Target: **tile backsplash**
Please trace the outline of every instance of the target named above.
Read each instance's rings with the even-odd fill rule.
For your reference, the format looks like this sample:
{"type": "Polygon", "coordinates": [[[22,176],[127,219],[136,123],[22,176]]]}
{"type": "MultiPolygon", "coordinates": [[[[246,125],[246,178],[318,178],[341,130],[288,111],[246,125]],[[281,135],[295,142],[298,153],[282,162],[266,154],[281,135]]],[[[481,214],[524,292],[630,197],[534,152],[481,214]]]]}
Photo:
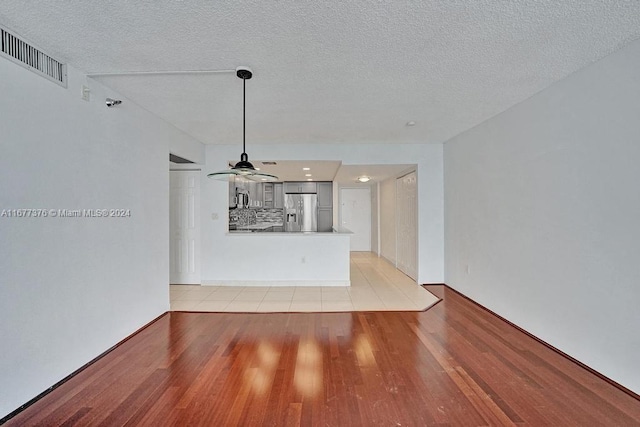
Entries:
{"type": "Polygon", "coordinates": [[[229,224],[248,225],[259,223],[264,223],[283,224],[283,209],[277,208],[247,208],[243,209],[233,209],[229,210],[229,224]]]}

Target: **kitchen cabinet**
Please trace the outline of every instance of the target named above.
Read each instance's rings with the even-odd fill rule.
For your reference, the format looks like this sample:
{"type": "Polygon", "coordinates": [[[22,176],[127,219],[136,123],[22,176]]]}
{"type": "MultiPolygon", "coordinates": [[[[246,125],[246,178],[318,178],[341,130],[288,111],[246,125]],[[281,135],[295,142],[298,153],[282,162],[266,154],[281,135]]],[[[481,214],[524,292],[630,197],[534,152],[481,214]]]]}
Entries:
{"type": "Polygon", "coordinates": [[[263,206],[263,183],[251,182],[249,184],[249,188],[250,206],[255,207],[259,207],[263,206]]]}
{"type": "Polygon", "coordinates": [[[274,206],[274,184],[272,183],[266,183],[262,184],[263,206],[266,208],[273,208],[274,206]]]}
{"type": "Polygon", "coordinates": [[[229,208],[234,209],[238,207],[241,202],[238,197],[239,193],[245,200],[245,205],[242,207],[255,207],[263,205],[262,184],[260,183],[233,180],[229,182],[229,208]]]}
{"type": "Polygon", "coordinates": [[[317,232],[331,232],[333,228],[333,213],[332,209],[328,209],[318,209],[317,224],[317,232]]]}
{"type": "Polygon", "coordinates": [[[317,182],[318,206],[320,209],[327,208],[331,209],[333,206],[333,182],[317,182]]]}
{"type": "Polygon", "coordinates": [[[311,193],[317,193],[317,182],[284,182],[284,193],[292,194],[311,193]]]}
{"type": "Polygon", "coordinates": [[[318,215],[317,219],[318,229],[319,232],[331,232],[333,228],[333,182],[320,182],[317,184],[318,210],[318,215]]]}
{"type": "Polygon", "coordinates": [[[273,207],[276,208],[282,209],[284,206],[284,201],[283,184],[281,183],[274,183],[273,186],[274,190],[273,191],[273,207]]]}
{"type": "Polygon", "coordinates": [[[237,191],[244,193],[248,193],[249,201],[249,207],[254,207],[277,208],[282,209],[284,204],[284,198],[283,183],[269,183],[247,182],[241,182],[229,181],[229,208],[232,209],[236,208],[238,203],[237,197],[237,191]]]}
{"type": "Polygon", "coordinates": [[[283,183],[258,183],[258,186],[262,186],[262,198],[261,202],[263,207],[268,208],[283,208],[283,202],[284,198],[283,191],[283,183]]]}

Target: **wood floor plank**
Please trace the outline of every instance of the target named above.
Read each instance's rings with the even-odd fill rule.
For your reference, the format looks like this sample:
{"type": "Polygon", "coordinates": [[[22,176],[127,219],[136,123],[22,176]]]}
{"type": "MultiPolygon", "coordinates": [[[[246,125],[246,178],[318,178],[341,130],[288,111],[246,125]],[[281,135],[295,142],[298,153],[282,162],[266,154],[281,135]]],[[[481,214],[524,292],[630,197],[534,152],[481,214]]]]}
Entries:
{"type": "Polygon", "coordinates": [[[640,425],[640,401],[540,343],[451,290],[441,286],[428,288],[444,300],[425,312],[284,313],[278,314],[168,313],[7,422],[7,426],[52,426],[119,425],[144,426],[187,425],[261,426],[486,425],[640,425]]]}

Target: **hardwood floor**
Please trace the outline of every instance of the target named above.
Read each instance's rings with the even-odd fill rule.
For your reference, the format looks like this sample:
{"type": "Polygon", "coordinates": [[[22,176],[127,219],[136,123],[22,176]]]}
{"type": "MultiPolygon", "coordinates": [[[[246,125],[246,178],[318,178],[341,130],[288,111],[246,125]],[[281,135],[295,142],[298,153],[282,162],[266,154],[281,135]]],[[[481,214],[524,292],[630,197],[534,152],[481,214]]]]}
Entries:
{"type": "Polygon", "coordinates": [[[444,299],[426,312],[285,313],[281,314],[168,313],[9,421],[8,426],[106,425],[307,426],[542,425],[564,426],[579,425],[640,425],[640,401],[558,354],[445,287],[432,286],[428,289],[444,299]]]}

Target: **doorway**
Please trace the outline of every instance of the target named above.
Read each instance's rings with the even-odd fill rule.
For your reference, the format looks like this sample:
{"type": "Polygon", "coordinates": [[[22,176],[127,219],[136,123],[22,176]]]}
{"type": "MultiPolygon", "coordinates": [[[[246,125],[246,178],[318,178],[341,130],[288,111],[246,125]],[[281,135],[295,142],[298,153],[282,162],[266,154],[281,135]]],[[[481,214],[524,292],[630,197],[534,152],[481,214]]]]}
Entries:
{"type": "Polygon", "coordinates": [[[350,248],[351,251],[371,251],[371,198],[370,187],[364,188],[342,188],[340,191],[340,225],[352,232],[350,248]]]}
{"type": "Polygon", "coordinates": [[[200,171],[188,171],[172,170],[170,174],[170,284],[201,284],[200,259],[200,171]]]}

